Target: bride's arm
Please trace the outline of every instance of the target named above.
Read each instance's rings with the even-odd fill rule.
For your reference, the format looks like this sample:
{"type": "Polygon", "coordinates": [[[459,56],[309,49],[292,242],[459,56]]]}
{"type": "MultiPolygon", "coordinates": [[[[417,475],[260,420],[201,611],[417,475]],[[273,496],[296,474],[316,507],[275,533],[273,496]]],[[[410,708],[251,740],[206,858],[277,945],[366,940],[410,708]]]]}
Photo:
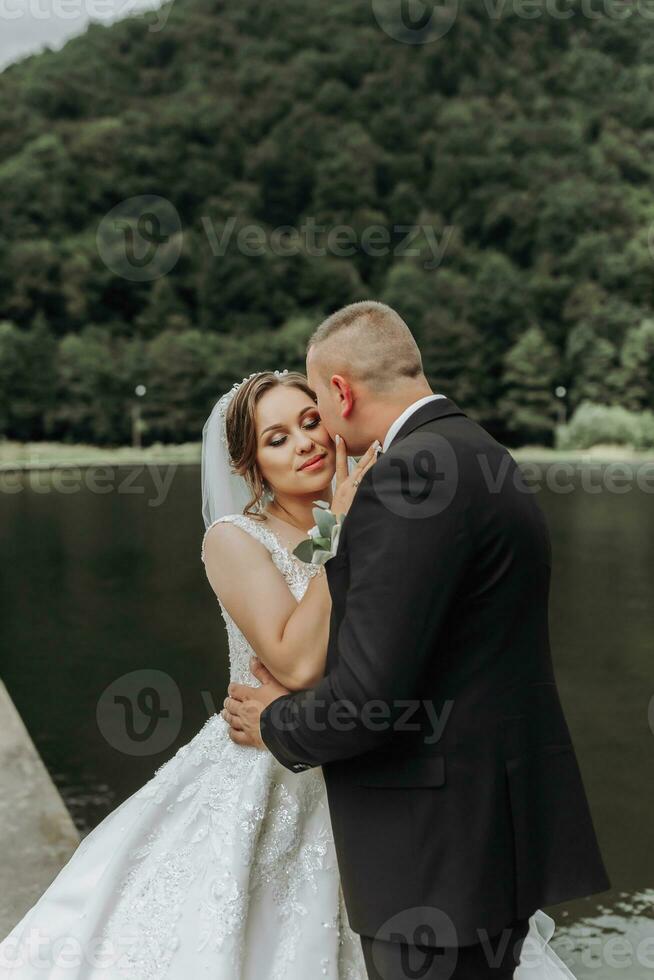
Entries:
{"type": "Polygon", "coordinates": [[[269,553],[261,543],[234,525],[222,523],[211,529],[205,541],[205,567],[210,584],[222,604],[252,647],[259,658],[281,684],[293,691],[311,688],[323,677],[328,640],[331,603],[326,574],[318,574],[311,579],[301,603],[295,600],[281,574],[272,561],[269,553]]]}

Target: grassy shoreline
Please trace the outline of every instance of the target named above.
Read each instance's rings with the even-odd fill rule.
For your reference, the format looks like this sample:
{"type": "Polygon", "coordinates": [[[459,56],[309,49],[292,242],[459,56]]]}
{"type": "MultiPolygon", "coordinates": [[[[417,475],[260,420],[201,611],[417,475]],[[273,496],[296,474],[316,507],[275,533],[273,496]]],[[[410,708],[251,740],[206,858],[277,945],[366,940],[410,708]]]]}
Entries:
{"type": "Polygon", "coordinates": [[[577,449],[565,450],[536,446],[527,446],[509,450],[516,460],[541,463],[564,462],[590,463],[594,464],[601,463],[606,464],[616,462],[635,463],[654,462],[654,449],[644,450],[636,450],[631,446],[612,444],[592,446],[590,449],[577,449]]]}
{"type": "Polygon", "coordinates": [[[175,445],[158,443],[142,448],[128,446],[116,447],[100,447],[87,444],[70,444],[50,442],[24,443],[6,440],[0,442],[0,472],[60,469],[114,465],[142,465],[199,464],[201,460],[201,442],[186,443],[175,445]]]}
{"type": "MultiPolygon", "coordinates": [[[[0,472],[67,469],[83,467],[133,465],[199,465],[201,458],[201,441],[174,445],[158,443],[139,449],[128,446],[107,448],[84,444],[70,444],[49,442],[35,443],[23,443],[6,440],[0,442],[0,472]]],[[[602,464],[615,462],[638,463],[654,460],[654,450],[638,451],[629,446],[615,445],[602,445],[586,450],[559,450],[546,447],[526,446],[510,450],[519,462],[534,462],[544,464],[562,462],[602,464]]]]}

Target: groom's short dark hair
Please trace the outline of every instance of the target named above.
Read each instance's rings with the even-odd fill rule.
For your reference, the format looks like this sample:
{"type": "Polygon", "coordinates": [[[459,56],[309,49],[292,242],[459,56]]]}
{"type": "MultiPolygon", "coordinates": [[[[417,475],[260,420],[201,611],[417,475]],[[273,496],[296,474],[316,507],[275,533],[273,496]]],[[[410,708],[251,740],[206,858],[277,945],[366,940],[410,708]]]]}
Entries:
{"type": "Polygon", "coordinates": [[[338,364],[342,361],[349,371],[361,380],[379,388],[390,388],[401,379],[418,378],[423,372],[422,360],[419,349],[407,324],[393,308],[381,302],[368,300],[350,304],[334,312],[319,325],[309,340],[307,349],[320,345],[325,347],[324,355],[331,367],[338,371],[338,364]]]}

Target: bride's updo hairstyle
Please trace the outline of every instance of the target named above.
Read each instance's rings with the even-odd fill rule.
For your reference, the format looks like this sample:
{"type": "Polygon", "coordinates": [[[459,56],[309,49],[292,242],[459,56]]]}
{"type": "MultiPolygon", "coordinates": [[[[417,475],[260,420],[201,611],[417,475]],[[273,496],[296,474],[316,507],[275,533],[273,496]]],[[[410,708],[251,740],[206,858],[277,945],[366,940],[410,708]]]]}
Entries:
{"type": "Polygon", "coordinates": [[[257,403],[267,391],[278,386],[297,388],[306,394],[315,403],[316,395],[309,386],[306,377],[298,372],[276,373],[272,371],[265,371],[254,375],[239,385],[227,409],[225,420],[225,426],[227,445],[232,464],[233,471],[244,478],[253,496],[242,512],[254,518],[261,519],[266,495],[272,491],[261,475],[257,461],[257,441],[255,416],[257,403]]]}

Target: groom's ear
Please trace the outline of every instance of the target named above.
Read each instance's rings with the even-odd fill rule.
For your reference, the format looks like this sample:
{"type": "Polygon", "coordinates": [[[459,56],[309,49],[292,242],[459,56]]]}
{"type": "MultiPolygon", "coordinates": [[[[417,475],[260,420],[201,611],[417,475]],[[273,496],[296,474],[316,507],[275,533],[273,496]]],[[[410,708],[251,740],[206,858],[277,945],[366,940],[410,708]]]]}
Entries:
{"type": "Polygon", "coordinates": [[[354,399],[351,386],[343,376],[339,375],[333,375],[331,379],[331,385],[336,392],[339,403],[339,409],[341,417],[346,418],[351,414],[354,403],[354,399]]]}

